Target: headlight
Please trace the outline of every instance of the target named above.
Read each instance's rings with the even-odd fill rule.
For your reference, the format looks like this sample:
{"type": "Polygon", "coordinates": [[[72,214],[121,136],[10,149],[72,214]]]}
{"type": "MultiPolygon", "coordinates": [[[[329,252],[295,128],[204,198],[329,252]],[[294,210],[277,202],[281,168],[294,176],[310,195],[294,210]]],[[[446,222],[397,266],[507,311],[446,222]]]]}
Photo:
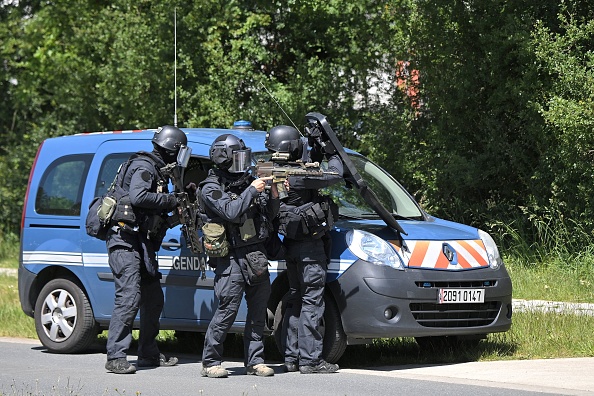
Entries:
{"type": "Polygon", "coordinates": [[[382,265],[391,267],[395,269],[403,270],[404,269],[400,260],[394,248],[389,243],[373,234],[359,230],[349,230],[346,235],[346,242],[350,250],[359,258],[375,265],[382,265]]]}
{"type": "Polygon", "coordinates": [[[480,237],[485,247],[487,254],[489,262],[491,268],[496,269],[500,267],[503,263],[496,244],[491,236],[487,233],[481,230],[478,230],[479,237],[480,237]]]}

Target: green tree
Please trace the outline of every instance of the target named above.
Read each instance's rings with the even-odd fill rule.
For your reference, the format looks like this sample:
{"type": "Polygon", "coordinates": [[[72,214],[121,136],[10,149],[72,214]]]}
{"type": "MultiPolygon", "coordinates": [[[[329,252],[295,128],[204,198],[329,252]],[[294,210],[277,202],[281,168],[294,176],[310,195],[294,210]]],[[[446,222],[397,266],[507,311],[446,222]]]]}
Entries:
{"type": "Polygon", "coordinates": [[[23,33],[22,29],[23,21],[31,17],[39,9],[39,1],[16,1],[14,2],[3,2],[0,6],[0,56],[1,63],[0,68],[0,139],[2,143],[0,147],[0,211],[0,238],[4,240],[9,237],[6,233],[17,233],[20,222],[24,191],[27,184],[29,161],[36,148],[30,148],[30,135],[21,122],[27,113],[16,104],[20,89],[19,68],[21,58],[21,43],[23,39],[23,33]]]}
{"type": "Polygon", "coordinates": [[[529,238],[538,239],[538,222],[563,225],[570,239],[571,227],[586,227],[586,236],[592,229],[590,196],[593,98],[592,54],[594,6],[584,0],[531,2],[527,0],[460,1],[374,0],[274,0],[131,1],[3,1],[0,7],[0,137],[4,140],[0,152],[0,232],[17,233],[28,173],[38,145],[47,137],[88,131],[147,128],[173,123],[176,99],[179,127],[228,127],[237,119],[249,119],[259,130],[293,122],[300,128],[306,112],[315,111],[325,114],[345,145],[362,151],[396,176],[428,210],[435,214],[480,226],[519,219],[529,238]],[[174,9],[177,14],[177,35],[174,31],[174,9]]]}
{"type": "Polygon", "coordinates": [[[46,137],[90,131],[128,129],[156,126],[173,122],[173,42],[172,38],[173,14],[165,4],[154,5],[150,2],[123,1],[103,2],[78,0],[68,1],[44,2],[33,7],[17,1],[18,6],[4,5],[1,30],[5,65],[1,88],[7,91],[2,113],[1,132],[7,139],[0,170],[0,188],[7,200],[3,199],[1,207],[4,230],[17,232],[28,173],[37,147],[46,137]]]}
{"type": "MultiPolygon", "coordinates": [[[[300,126],[306,113],[313,110],[325,112],[333,124],[352,131],[374,102],[378,101],[370,91],[378,82],[372,79],[377,75],[382,77],[387,65],[393,71],[395,61],[388,53],[391,27],[382,2],[366,0],[352,2],[311,0],[274,2],[260,1],[203,1],[184,11],[180,71],[184,77],[180,111],[189,126],[227,126],[239,118],[251,119],[258,128],[267,129],[276,124],[290,122],[265,91],[263,85],[272,92],[295,123],[300,126]]],[[[354,142],[354,134],[342,136],[354,142]]]]}
{"type": "Polygon", "coordinates": [[[583,2],[570,2],[561,6],[556,23],[552,25],[542,21],[536,22],[532,43],[538,67],[544,77],[551,82],[549,88],[538,102],[538,110],[545,122],[544,129],[548,138],[540,163],[534,175],[533,201],[528,209],[532,219],[543,218],[557,223],[560,229],[567,230],[573,241],[572,245],[578,249],[585,243],[589,243],[594,229],[594,203],[591,198],[593,194],[594,126],[594,6],[583,2]]]}
{"type": "MultiPolygon", "coordinates": [[[[22,10],[20,14],[2,20],[1,33],[11,41],[2,40],[3,52],[11,55],[1,87],[12,87],[2,122],[3,133],[9,134],[13,140],[6,146],[5,167],[17,169],[17,175],[5,171],[0,177],[0,184],[21,201],[28,172],[36,147],[44,138],[87,131],[156,127],[174,121],[174,83],[178,84],[179,126],[229,127],[238,118],[250,119],[257,128],[266,129],[276,124],[290,122],[262,88],[267,87],[299,127],[308,111],[324,112],[348,144],[355,147],[365,131],[372,131],[378,109],[390,110],[374,89],[387,86],[381,96],[390,96],[395,60],[389,51],[392,23],[383,2],[368,0],[351,2],[310,0],[277,2],[236,0],[232,1],[202,0],[198,2],[117,0],[113,1],[57,1],[39,2],[33,7],[3,5],[2,11],[22,10]],[[177,82],[174,81],[174,45],[173,9],[178,13],[177,38],[177,82]],[[11,114],[17,114],[13,128],[8,120],[11,114]]],[[[6,225],[12,231],[18,230],[21,202],[3,201],[6,225]]]]}

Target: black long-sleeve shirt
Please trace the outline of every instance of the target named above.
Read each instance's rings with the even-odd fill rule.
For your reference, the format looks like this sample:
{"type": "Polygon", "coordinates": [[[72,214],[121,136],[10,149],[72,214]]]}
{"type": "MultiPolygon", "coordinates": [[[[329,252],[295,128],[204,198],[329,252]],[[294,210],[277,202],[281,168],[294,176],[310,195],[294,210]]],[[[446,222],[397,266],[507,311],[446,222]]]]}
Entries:
{"type": "Polygon", "coordinates": [[[228,191],[224,191],[217,179],[210,177],[216,173],[211,169],[209,176],[201,186],[201,195],[209,217],[217,217],[225,221],[237,224],[243,223],[243,216],[248,210],[256,197],[261,203],[264,203],[266,218],[273,219],[278,213],[280,204],[278,199],[271,199],[268,194],[264,192],[258,193],[255,187],[249,185],[253,179],[246,179],[247,189],[245,185],[232,188],[228,191]]]}
{"type": "MultiPolygon", "coordinates": [[[[316,195],[318,190],[335,184],[343,180],[344,167],[343,163],[338,154],[333,154],[328,160],[328,171],[336,174],[325,174],[321,177],[299,176],[289,176],[289,186],[288,197],[282,203],[293,206],[300,206],[308,202],[311,202],[316,195]]],[[[310,160],[316,160],[321,159],[315,148],[310,151],[310,160]]]]}

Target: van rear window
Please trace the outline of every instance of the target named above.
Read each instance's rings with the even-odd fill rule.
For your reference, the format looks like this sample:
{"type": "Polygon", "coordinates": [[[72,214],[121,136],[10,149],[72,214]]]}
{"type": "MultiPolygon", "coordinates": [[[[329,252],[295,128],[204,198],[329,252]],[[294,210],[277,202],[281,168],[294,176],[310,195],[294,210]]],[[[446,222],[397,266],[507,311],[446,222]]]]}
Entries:
{"type": "Polygon", "coordinates": [[[36,212],[40,214],[71,216],[80,216],[82,197],[84,187],[84,183],[93,157],[92,153],[83,155],[75,155],[63,157],[50,164],[44,173],[42,177],[39,189],[36,196],[36,212]]]}
{"type": "Polygon", "coordinates": [[[133,153],[118,153],[116,154],[111,154],[107,156],[102,163],[97,182],[95,186],[95,190],[94,195],[95,197],[104,195],[107,191],[114,179],[121,164],[126,162],[133,153]]]}

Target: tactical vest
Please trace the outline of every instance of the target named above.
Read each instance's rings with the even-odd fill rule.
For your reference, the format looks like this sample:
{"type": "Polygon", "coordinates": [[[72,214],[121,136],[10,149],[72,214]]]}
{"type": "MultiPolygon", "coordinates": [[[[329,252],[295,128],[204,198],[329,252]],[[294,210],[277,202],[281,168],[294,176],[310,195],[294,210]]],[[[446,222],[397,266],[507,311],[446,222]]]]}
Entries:
{"type": "Polygon", "coordinates": [[[129,205],[133,212],[133,216],[121,220],[132,229],[137,228],[151,236],[157,236],[162,233],[166,226],[167,214],[160,210],[134,207],[131,206],[129,198],[130,181],[126,179],[128,169],[132,166],[132,162],[140,160],[150,164],[156,178],[157,187],[155,192],[160,193],[168,193],[168,180],[162,173],[160,169],[159,164],[165,165],[162,161],[152,153],[142,151],[133,155],[126,164],[126,171],[117,176],[123,178],[117,182],[125,192],[123,203],[129,205]]]}
{"type": "MultiPolygon", "coordinates": [[[[270,234],[271,226],[266,216],[266,203],[259,194],[254,199],[247,212],[243,214],[239,224],[229,222],[219,217],[202,202],[200,202],[200,206],[205,218],[203,222],[223,224],[226,230],[227,240],[233,248],[238,248],[264,242],[270,234]]],[[[252,180],[251,176],[239,179],[238,181],[226,180],[224,176],[211,173],[205,180],[200,183],[200,187],[207,183],[215,183],[219,185],[222,191],[228,194],[234,199],[238,199],[242,192],[248,187],[252,180]]],[[[198,197],[202,201],[202,197],[199,192],[198,197]]]]}
{"type": "Polygon", "coordinates": [[[318,239],[324,236],[333,226],[334,222],[338,217],[338,208],[330,197],[321,195],[315,194],[312,201],[298,206],[283,203],[279,215],[279,233],[290,239],[301,240],[308,238],[318,239]]]}

